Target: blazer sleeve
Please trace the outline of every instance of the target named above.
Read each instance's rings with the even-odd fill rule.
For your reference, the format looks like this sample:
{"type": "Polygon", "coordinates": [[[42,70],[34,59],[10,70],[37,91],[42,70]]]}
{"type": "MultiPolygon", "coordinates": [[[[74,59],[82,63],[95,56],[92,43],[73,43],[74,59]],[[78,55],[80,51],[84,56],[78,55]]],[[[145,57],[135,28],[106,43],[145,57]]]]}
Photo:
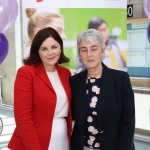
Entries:
{"type": "Polygon", "coordinates": [[[131,150],[133,145],[134,132],[135,128],[135,111],[134,98],[134,94],[131,85],[130,81],[129,76],[126,72],[125,75],[123,79],[122,90],[123,109],[122,114],[122,127],[121,132],[120,139],[119,143],[118,148],[117,150],[131,150]]]}
{"type": "Polygon", "coordinates": [[[18,70],[14,86],[14,112],[17,130],[19,134],[25,149],[26,150],[32,150],[34,149],[39,150],[43,150],[38,137],[37,132],[32,119],[33,115],[32,117],[33,100],[32,102],[33,93],[32,86],[33,88],[32,76],[26,68],[23,67],[18,70]]]}

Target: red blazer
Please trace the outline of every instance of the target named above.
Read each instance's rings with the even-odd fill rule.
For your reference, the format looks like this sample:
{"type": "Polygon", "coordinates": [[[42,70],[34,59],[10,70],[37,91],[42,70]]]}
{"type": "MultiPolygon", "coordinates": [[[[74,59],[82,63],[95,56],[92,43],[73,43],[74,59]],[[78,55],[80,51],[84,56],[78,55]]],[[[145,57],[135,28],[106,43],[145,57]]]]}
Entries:
{"type": "MultiPolygon", "coordinates": [[[[42,63],[38,66],[32,65],[27,65],[22,67],[18,70],[14,86],[14,112],[16,124],[16,127],[13,134],[11,139],[7,147],[14,150],[47,150],[48,148],[51,136],[52,124],[53,119],[56,105],[56,94],[49,80],[45,70],[42,63]]],[[[69,70],[57,64],[56,67],[59,76],[68,98],[69,105],[70,106],[71,96],[71,92],[69,82],[69,78],[71,74],[69,70]]],[[[69,111],[67,119],[68,129],[68,137],[70,142],[71,128],[72,121],[71,116],[70,107],[69,107],[69,111]]]]}

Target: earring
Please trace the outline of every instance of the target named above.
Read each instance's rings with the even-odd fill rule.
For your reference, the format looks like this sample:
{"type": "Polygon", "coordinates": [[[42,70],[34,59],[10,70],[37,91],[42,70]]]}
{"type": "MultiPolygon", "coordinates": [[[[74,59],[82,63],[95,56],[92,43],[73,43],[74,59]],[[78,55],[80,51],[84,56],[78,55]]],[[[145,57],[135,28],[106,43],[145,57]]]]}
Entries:
{"type": "Polygon", "coordinates": [[[60,51],[61,53],[61,50],[60,51]]]}

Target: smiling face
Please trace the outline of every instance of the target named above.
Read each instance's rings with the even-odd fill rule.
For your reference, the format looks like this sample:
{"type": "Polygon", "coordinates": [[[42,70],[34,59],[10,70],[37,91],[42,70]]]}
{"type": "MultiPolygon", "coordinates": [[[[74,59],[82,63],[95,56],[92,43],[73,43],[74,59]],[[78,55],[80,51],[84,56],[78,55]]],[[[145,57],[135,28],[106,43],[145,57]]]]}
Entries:
{"type": "Polygon", "coordinates": [[[62,40],[66,40],[66,36],[64,32],[64,20],[61,18],[53,18],[53,20],[50,24],[49,27],[51,27],[55,29],[58,33],[62,39],[62,40]]]}
{"type": "Polygon", "coordinates": [[[79,47],[79,56],[82,61],[87,68],[88,69],[96,69],[101,66],[101,62],[103,55],[104,57],[104,52],[101,48],[98,42],[93,41],[92,43],[84,41],[85,40],[82,40],[79,47]]]}
{"type": "Polygon", "coordinates": [[[39,51],[39,55],[42,62],[47,72],[48,71],[52,71],[53,70],[54,72],[55,65],[58,61],[60,57],[61,49],[61,48],[58,42],[51,37],[48,37],[41,45],[39,51]]]}

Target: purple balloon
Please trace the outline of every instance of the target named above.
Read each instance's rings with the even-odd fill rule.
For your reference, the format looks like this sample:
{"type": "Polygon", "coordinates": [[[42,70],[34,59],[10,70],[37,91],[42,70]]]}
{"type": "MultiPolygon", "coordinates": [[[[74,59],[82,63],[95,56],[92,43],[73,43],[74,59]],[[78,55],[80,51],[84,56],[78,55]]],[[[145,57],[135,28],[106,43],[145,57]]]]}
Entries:
{"type": "Polygon", "coordinates": [[[16,19],[18,12],[18,6],[16,0],[0,0],[0,33],[2,33],[8,29],[8,28],[12,26],[16,19]]]}
{"type": "Polygon", "coordinates": [[[0,64],[3,62],[6,57],[7,56],[9,47],[7,39],[4,34],[0,33],[0,64]]]}
{"type": "Polygon", "coordinates": [[[150,0],[143,0],[143,4],[144,10],[148,18],[150,18],[150,0]]]}

